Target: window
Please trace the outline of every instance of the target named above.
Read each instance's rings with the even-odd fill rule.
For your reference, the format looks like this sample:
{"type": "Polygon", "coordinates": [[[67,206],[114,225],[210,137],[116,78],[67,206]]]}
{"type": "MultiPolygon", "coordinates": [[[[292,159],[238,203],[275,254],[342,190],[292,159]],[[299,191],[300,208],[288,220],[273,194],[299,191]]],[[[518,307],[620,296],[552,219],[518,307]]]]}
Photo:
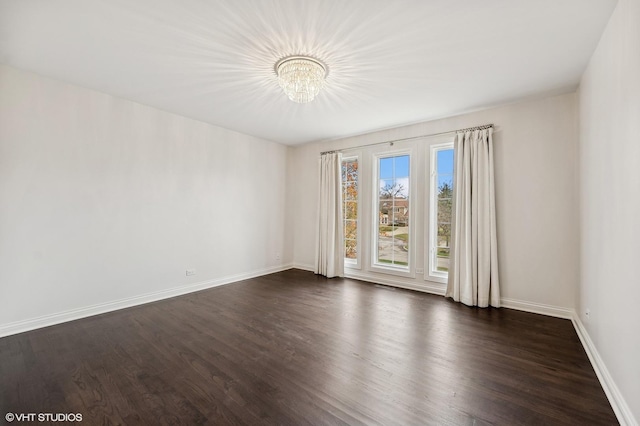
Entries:
{"type": "Polygon", "coordinates": [[[376,211],[374,217],[375,241],[373,261],[375,265],[404,270],[409,270],[409,250],[410,202],[409,198],[410,190],[410,158],[408,154],[392,156],[377,157],[376,211]]]}
{"type": "Polygon", "coordinates": [[[452,213],[454,154],[453,143],[431,146],[431,175],[430,223],[429,272],[430,277],[445,280],[448,275],[450,256],[452,213]]]}
{"type": "Polygon", "coordinates": [[[413,139],[394,144],[393,148],[368,147],[344,156],[342,162],[343,225],[346,273],[355,278],[380,279],[382,273],[392,277],[388,281],[399,279],[397,283],[408,283],[419,275],[423,283],[410,282],[432,289],[440,289],[440,283],[446,283],[448,275],[451,242],[454,153],[452,135],[443,135],[436,137],[413,139]]]}
{"type": "Polygon", "coordinates": [[[348,158],[342,160],[342,184],[343,206],[344,236],[345,258],[348,263],[358,263],[358,191],[358,158],[348,158]]]}

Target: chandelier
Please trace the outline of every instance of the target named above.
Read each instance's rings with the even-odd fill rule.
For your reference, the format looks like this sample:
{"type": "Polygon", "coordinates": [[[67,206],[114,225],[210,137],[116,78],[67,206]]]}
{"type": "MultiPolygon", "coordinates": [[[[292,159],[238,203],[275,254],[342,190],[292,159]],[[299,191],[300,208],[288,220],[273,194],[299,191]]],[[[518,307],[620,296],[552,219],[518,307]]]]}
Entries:
{"type": "Polygon", "coordinates": [[[319,61],[310,57],[302,56],[291,56],[278,61],[275,65],[275,71],[278,77],[278,82],[290,100],[299,103],[307,103],[313,101],[323,87],[328,73],[325,65],[319,61]]]}

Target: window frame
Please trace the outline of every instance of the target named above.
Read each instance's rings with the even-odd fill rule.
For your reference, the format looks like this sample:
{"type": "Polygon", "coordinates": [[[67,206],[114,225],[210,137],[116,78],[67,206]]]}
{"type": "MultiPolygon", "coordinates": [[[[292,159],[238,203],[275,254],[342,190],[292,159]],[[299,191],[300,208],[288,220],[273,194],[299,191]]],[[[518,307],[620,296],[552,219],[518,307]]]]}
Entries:
{"type": "MultiPolygon", "coordinates": [[[[450,138],[447,142],[437,143],[430,145],[429,150],[429,172],[428,177],[429,181],[428,185],[430,193],[428,199],[429,204],[428,209],[429,214],[428,223],[428,246],[426,252],[426,259],[425,264],[427,267],[427,272],[424,276],[425,280],[446,284],[448,280],[448,272],[438,271],[436,266],[437,246],[438,242],[437,227],[438,227],[437,218],[438,192],[437,155],[439,151],[450,150],[454,150],[454,169],[455,167],[455,151],[453,138],[450,138]]],[[[455,180],[453,184],[455,192],[455,180]]],[[[453,177],[455,178],[455,172],[453,177]]]]}
{"type": "MultiPolygon", "coordinates": [[[[349,155],[343,155],[341,162],[341,176],[342,174],[342,163],[355,160],[358,164],[358,173],[357,182],[358,192],[356,200],[357,206],[356,231],[356,252],[357,254],[355,259],[344,257],[344,262],[345,268],[356,269],[361,269],[362,249],[362,233],[361,229],[362,205],[361,199],[362,189],[362,164],[359,154],[353,154],[349,155]]],[[[343,217],[343,227],[346,222],[346,217],[343,217]]],[[[345,200],[343,198],[343,216],[344,214],[344,204],[345,200]]],[[[341,181],[341,191],[343,191],[343,184],[341,181]]],[[[346,238],[346,234],[343,238],[343,245],[346,238]]]]}
{"type": "Polygon", "coordinates": [[[416,237],[416,228],[414,219],[416,210],[415,200],[416,184],[415,156],[413,147],[403,148],[404,149],[379,151],[371,154],[372,164],[372,180],[371,197],[372,207],[369,226],[371,231],[369,243],[370,253],[370,264],[368,269],[372,272],[394,275],[411,278],[415,278],[415,265],[416,237]],[[378,262],[378,250],[379,194],[379,160],[382,158],[387,158],[405,155],[409,157],[409,207],[408,212],[409,242],[408,265],[405,267],[395,266],[378,262]]]}

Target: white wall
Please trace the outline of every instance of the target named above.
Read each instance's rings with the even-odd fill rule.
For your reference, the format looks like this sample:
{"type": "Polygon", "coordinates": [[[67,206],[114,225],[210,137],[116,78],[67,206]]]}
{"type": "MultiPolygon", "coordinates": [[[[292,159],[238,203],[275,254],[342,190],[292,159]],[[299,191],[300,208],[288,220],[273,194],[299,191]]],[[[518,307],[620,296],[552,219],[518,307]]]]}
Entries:
{"type": "Polygon", "coordinates": [[[619,390],[636,420],[640,418],[640,115],[640,0],[620,0],[583,77],[579,88],[580,134],[579,144],[581,264],[579,310],[581,320],[619,390]],[[584,314],[586,308],[592,312],[588,319],[584,314]]]}
{"type": "Polygon", "coordinates": [[[291,260],[291,248],[285,246],[285,191],[287,171],[287,147],[144,106],[139,104],[0,65],[0,328],[22,321],[197,283],[272,269],[291,260]],[[185,277],[186,268],[196,268],[197,276],[185,277]]]}
{"type": "MultiPolygon", "coordinates": [[[[334,141],[326,141],[293,148],[291,169],[296,178],[289,189],[289,196],[293,199],[294,225],[294,264],[308,268],[314,263],[315,221],[317,201],[317,160],[321,151],[439,132],[489,123],[497,125],[494,135],[500,275],[503,298],[529,303],[528,309],[537,308],[530,304],[549,305],[540,307],[544,311],[568,316],[576,303],[578,260],[577,188],[577,103],[575,93],[555,97],[503,106],[463,115],[334,141]]],[[[406,280],[407,285],[424,283],[423,276],[406,280]]]]}

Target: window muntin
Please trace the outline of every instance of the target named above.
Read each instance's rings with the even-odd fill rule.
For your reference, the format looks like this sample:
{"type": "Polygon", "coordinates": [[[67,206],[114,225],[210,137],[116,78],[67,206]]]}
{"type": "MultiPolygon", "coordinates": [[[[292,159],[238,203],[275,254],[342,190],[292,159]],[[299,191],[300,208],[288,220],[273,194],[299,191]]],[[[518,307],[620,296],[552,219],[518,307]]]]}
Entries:
{"type": "Polygon", "coordinates": [[[358,180],[359,174],[357,158],[345,158],[342,162],[342,178],[343,218],[344,236],[345,260],[349,263],[358,263],[358,213],[359,191],[358,180]]]}
{"type": "Polygon", "coordinates": [[[407,153],[398,155],[377,157],[377,184],[375,232],[374,265],[405,270],[409,269],[410,202],[409,198],[410,192],[410,157],[407,153]]]}
{"type": "Polygon", "coordinates": [[[454,151],[452,142],[431,147],[431,180],[430,219],[430,244],[429,251],[430,255],[429,264],[430,276],[442,279],[446,279],[448,275],[450,255],[452,220],[453,188],[454,151]]]}

